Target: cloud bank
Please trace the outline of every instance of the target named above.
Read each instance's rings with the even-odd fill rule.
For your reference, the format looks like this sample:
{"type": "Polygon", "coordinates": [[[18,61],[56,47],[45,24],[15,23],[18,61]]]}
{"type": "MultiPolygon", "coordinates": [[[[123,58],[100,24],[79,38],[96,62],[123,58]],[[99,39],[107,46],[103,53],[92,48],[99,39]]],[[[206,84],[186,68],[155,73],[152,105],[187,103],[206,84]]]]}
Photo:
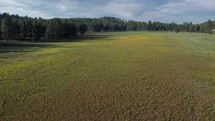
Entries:
{"type": "Polygon", "coordinates": [[[108,0],[110,1],[104,0],[35,0],[0,0],[0,13],[7,12],[13,14],[18,14],[23,16],[28,15],[26,16],[37,17],[49,18],[58,17],[66,18],[79,17],[88,17],[92,18],[93,17],[112,16],[122,18],[128,20],[145,21],[149,21],[174,22],[181,23],[185,21],[190,22],[188,21],[193,21],[194,23],[198,23],[206,21],[209,19],[214,20],[215,18],[215,0],[155,0],[108,0]]]}

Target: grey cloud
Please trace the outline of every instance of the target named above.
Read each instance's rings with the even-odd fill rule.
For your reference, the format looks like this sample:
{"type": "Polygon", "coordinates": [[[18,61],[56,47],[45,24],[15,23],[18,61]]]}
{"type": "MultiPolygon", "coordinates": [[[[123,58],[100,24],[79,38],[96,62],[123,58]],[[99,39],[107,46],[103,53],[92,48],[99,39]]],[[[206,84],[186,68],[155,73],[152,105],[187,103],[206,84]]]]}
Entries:
{"type": "Polygon", "coordinates": [[[142,21],[155,20],[157,21],[168,22],[174,21],[179,22],[192,20],[197,22],[209,19],[214,19],[215,4],[215,0],[108,0],[110,1],[104,0],[35,0],[0,0],[0,12],[7,12],[22,15],[26,15],[34,17],[38,17],[40,16],[45,18],[60,17],[91,17],[112,16],[119,17],[125,19],[129,19],[142,21]]]}

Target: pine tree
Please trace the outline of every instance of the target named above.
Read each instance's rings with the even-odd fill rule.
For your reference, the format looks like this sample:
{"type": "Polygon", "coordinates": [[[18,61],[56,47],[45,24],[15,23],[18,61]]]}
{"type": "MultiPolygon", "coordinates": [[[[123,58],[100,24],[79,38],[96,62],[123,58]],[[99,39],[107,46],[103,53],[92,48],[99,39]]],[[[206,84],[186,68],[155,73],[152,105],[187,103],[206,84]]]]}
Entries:
{"type": "Polygon", "coordinates": [[[27,23],[26,30],[26,35],[27,39],[32,39],[33,35],[32,31],[33,27],[32,21],[33,22],[30,18],[30,20],[27,20],[26,23],[27,23]]]}
{"type": "Polygon", "coordinates": [[[56,39],[63,38],[65,34],[65,31],[61,22],[60,19],[55,18],[55,19],[50,20],[46,29],[46,38],[49,39],[56,39]]]}
{"type": "Polygon", "coordinates": [[[193,32],[193,26],[192,22],[190,22],[189,27],[189,32],[193,32]]]}
{"type": "Polygon", "coordinates": [[[54,39],[54,25],[52,21],[50,20],[48,23],[47,28],[46,26],[46,31],[45,36],[46,34],[46,39],[50,40],[48,39],[54,39]]]}
{"type": "Polygon", "coordinates": [[[19,21],[20,30],[19,33],[19,38],[22,39],[26,39],[27,33],[27,27],[25,26],[27,26],[25,21],[22,19],[19,21]]]}
{"type": "Polygon", "coordinates": [[[211,32],[212,28],[212,21],[210,20],[208,20],[206,24],[206,28],[204,29],[206,29],[206,33],[211,33],[212,31],[211,32]]]}
{"type": "Polygon", "coordinates": [[[194,29],[195,32],[200,32],[200,27],[198,23],[195,27],[195,31],[194,29]]]}
{"type": "Polygon", "coordinates": [[[32,33],[33,39],[34,41],[38,41],[41,37],[40,28],[41,30],[41,25],[36,21],[34,21],[33,24],[32,33]]]}
{"type": "Polygon", "coordinates": [[[9,40],[11,35],[12,35],[12,30],[11,21],[9,17],[7,17],[3,19],[1,23],[1,26],[2,38],[7,40],[8,41],[9,40]]]}
{"type": "Polygon", "coordinates": [[[84,34],[87,30],[87,28],[86,24],[80,24],[79,27],[80,34],[84,34]]]}

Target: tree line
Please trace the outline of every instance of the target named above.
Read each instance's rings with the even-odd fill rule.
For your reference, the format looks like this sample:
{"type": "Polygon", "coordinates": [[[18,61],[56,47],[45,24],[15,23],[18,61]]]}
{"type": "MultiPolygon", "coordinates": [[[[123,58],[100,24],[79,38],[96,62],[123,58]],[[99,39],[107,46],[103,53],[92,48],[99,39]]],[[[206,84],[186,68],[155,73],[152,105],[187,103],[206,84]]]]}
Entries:
{"type": "Polygon", "coordinates": [[[78,36],[83,34],[88,31],[97,32],[121,31],[170,31],[181,32],[179,31],[188,32],[192,32],[211,33],[211,31],[215,25],[215,23],[210,20],[204,23],[200,24],[194,24],[190,21],[189,23],[185,22],[183,24],[169,23],[154,22],[150,21],[146,22],[128,21],[121,19],[113,17],[90,18],[70,18],[64,19],[60,18],[46,19],[40,18],[22,17],[18,15],[11,15],[7,13],[0,14],[0,39],[5,40],[27,40],[32,41],[53,40],[69,38],[74,38],[78,36]]]}

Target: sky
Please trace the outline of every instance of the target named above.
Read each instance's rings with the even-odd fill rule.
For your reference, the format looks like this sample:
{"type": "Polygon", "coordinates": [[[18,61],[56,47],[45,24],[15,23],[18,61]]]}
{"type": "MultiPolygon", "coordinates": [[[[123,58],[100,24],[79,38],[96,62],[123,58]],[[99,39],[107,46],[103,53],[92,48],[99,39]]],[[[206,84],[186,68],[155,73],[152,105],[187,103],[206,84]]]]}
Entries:
{"type": "Polygon", "coordinates": [[[150,20],[152,21],[169,22],[183,23],[184,22],[202,23],[208,20],[215,20],[215,0],[0,0],[0,13],[4,13],[4,12],[12,14],[17,14],[21,16],[40,17],[48,19],[56,17],[63,18],[72,18],[76,17],[85,18],[93,18],[98,17],[111,16],[121,18],[127,20],[144,21],[146,22],[150,20]]]}

